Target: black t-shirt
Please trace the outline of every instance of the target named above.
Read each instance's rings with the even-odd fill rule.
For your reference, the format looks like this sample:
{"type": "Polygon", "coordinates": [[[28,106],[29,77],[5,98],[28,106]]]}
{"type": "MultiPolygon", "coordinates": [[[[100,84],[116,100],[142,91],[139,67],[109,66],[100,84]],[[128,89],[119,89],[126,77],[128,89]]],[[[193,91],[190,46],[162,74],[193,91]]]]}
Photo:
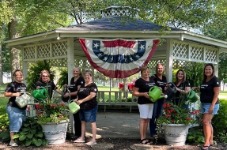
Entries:
{"type": "MultiPolygon", "coordinates": [[[[178,104],[180,101],[185,100],[186,100],[186,94],[182,94],[178,91],[177,91],[174,96],[173,101],[174,99],[174,103],[178,104]]],[[[190,82],[186,81],[182,82],[181,84],[177,85],[177,83],[173,83],[177,86],[176,87],[182,90],[185,90],[187,88],[185,87],[190,87],[190,82]]]]}
{"type": "Polygon", "coordinates": [[[38,86],[41,87],[46,88],[48,92],[48,95],[50,99],[52,98],[53,90],[56,90],[57,88],[55,84],[53,83],[55,82],[50,81],[46,83],[41,81],[37,81],[35,85],[36,85],[37,88],[38,86]]]}
{"type": "MultiPolygon", "coordinates": [[[[220,82],[219,80],[215,75],[212,79],[207,82],[205,81],[203,81],[200,87],[200,99],[202,103],[212,103],[214,95],[214,88],[216,87],[220,87],[220,82]]],[[[219,103],[219,100],[216,102],[219,103]]]]}
{"type": "MultiPolygon", "coordinates": [[[[88,96],[89,94],[90,96],[90,92],[94,92],[97,93],[98,91],[97,87],[95,83],[92,83],[88,85],[80,88],[77,95],[78,95],[78,100],[82,99],[88,96]]],[[[85,110],[89,110],[92,109],[97,106],[97,103],[96,96],[92,98],[92,99],[80,104],[80,108],[85,110]]]]}
{"type": "MultiPolygon", "coordinates": [[[[74,77],[72,77],[70,81],[70,85],[68,87],[70,91],[70,92],[74,92],[78,90],[78,86],[84,87],[85,82],[83,77],[80,76],[76,81],[74,81],[74,77]]],[[[71,96],[71,99],[76,99],[77,97],[77,95],[73,95],[75,96],[71,96]]]]}
{"type": "Polygon", "coordinates": [[[153,76],[150,77],[153,78],[155,82],[155,83],[157,86],[162,88],[162,92],[164,92],[166,86],[167,80],[165,76],[164,77],[163,75],[161,80],[155,73],[153,76]]]}
{"type": "MultiPolygon", "coordinates": [[[[18,92],[25,93],[26,91],[26,85],[23,83],[19,83],[14,81],[14,82],[9,83],[6,88],[5,91],[6,92],[10,92],[14,93],[18,92]]],[[[14,107],[24,110],[26,109],[26,106],[22,108],[21,108],[17,105],[15,101],[16,99],[15,95],[14,97],[10,97],[9,100],[8,104],[9,104],[13,107],[14,107]]]]}
{"type": "MultiPolygon", "coordinates": [[[[155,82],[153,78],[149,78],[151,79],[148,81],[146,81],[141,78],[140,78],[136,80],[135,83],[135,87],[138,88],[138,92],[149,92],[149,89],[154,86],[155,86],[155,82]]],[[[138,104],[148,104],[153,102],[149,99],[143,96],[139,96],[138,99],[138,104]]]]}

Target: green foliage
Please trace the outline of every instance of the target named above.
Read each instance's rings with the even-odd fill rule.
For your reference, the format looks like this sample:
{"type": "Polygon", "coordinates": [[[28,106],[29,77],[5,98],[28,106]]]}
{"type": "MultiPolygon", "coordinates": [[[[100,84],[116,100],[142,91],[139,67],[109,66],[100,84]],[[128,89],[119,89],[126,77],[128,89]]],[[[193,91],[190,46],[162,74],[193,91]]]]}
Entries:
{"type": "Polygon", "coordinates": [[[190,128],[187,136],[187,142],[194,144],[202,144],[204,141],[203,131],[202,126],[200,126],[196,127],[190,128]]]}
{"type": "Polygon", "coordinates": [[[34,90],[35,88],[35,83],[39,80],[40,76],[40,72],[45,69],[46,71],[47,69],[50,73],[50,80],[53,80],[54,76],[53,72],[52,74],[50,70],[52,69],[51,68],[50,64],[46,61],[45,60],[43,61],[39,61],[36,63],[31,65],[28,71],[28,74],[26,79],[27,83],[27,89],[30,90],[34,90]]]}
{"type": "Polygon", "coordinates": [[[61,69],[60,78],[58,80],[57,85],[61,86],[60,87],[60,88],[64,86],[62,85],[68,84],[68,70],[67,69],[63,69],[62,71],[61,69]]]}
{"type": "Polygon", "coordinates": [[[5,98],[1,98],[0,101],[1,101],[0,110],[0,139],[3,141],[8,142],[10,140],[9,131],[9,123],[8,116],[6,112],[6,103],[8,100],[3,99],[5,98]]]}
{"type": "Polygon", "coordinates": [[[227,114],[226,116],[227,112],[227,101],[225,100],[220,100],[220,108],[218,114],[214,116],[213,120],[212,123],[213,121],[213,126],[214,130],[215,138],[217,138],[218,141],[226,143],[227,141],[227,114]]]}
{"type": "Polygon", "coordinates": [[[45,139],[44,135],[42,131],[42,127],[38,124],[36,119],[32,118],[27,118],[25,122],[24,122],[22,127],[19,133],[18,133],[14,135],[14,139],[17,140],[20,145],[29,146],[38,146],[36,147],[47,145],[47,141],[45,139]]]}

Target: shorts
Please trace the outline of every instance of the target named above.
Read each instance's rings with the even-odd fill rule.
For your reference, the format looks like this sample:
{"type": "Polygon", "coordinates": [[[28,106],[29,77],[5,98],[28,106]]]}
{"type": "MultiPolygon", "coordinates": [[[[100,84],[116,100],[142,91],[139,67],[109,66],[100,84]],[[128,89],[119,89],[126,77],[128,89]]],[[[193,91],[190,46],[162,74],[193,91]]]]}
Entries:
{"type": "MultiPolygon", "coordinates": [[[[211,105],[211,103],[202,103],[201,106],[201,110],[200,110],[202,114],[204,114],[208,113],[209,109],[211,105]]],[[[220,108],[219,104],[215,104],[213,111],[212,115],[213,114],[214,115],[218,114],[219,106],[220,108]]]]}
{"type": "Polygon", "coordinates": [[[26,119],[26,110],[22,110],[18,108],[10,106],[9,104],[7,107],[7,112],[9,119],[9,124],[10,132],[19,132],[20,129],[22,125],[23,121],[27,120],[26,119]]]}
{"type": "Polygon", "coordinates": [[[98,106],[93,107],[95,108],[89,110],[85,110],[81,109],[80,112],[80,117],[81,121],[89,122],[93,123],[91,122],[96,122],[96,116],[98,108],[98,106]]]}
{"type": "Polygon", "coordinates": [[[153,108],[154,104],[138,104],[138,106],[140,114],[140,118],[147,119],[151,119],[153,114],[153,108]]]}

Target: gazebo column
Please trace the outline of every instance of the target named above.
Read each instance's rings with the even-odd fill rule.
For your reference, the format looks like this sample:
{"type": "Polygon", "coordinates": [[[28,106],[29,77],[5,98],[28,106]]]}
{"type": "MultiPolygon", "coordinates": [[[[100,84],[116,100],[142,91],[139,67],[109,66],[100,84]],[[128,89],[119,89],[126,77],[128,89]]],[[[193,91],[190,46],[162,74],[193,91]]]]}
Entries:
{"type": "Polygon", "coordinates": [[[23,58],[24,54],[24,49],[22,49],[21,53],[22,51],[22,70],[24,78],[24,82],[26,85],[26,80],[25,79],[27,78],[28,70],[28,61],[24,61],[24,56],[23,58]]]}
{"type": "MultiPolygon", "coordinates": [[[[73,74],[72,75],[72,70],[74,67],[74,38],[68,38],[67,41],[67,62],[68,78],[68,84],[70,84],[70,79],[72,78],[73,74]]],[[[70,113],[70,117],[69,132],[71,133],[75,133],[74,128],[74,119],[73,114],[70,113]]]]}
{"type": "Polygon", "coordinates": [[[172,82],[172,75],[173,61],[173,48],[171,39],[167,39],[167,43],[166,58],[166,69],[165,67],[167,80],[169,82],[172,82]]]}

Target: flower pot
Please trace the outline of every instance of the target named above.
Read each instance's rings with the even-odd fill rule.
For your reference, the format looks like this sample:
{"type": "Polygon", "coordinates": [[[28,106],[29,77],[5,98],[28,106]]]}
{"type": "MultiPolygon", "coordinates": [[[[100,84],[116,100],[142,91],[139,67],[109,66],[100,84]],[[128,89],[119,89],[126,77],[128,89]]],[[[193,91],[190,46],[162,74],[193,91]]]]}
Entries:
{"type": "Polygon", "coordinates": [[[42,128],[46,139],[49,145],[50,144],[61,144],[65,142],[67,129],[68,124],[68,120],[64,120],[59,123],[49,123],[42,125],[42,128]]]}
{"type": "Polygon", "coordinates": [[[184,124],[167,124],[163,125],[164,127],[164,131],[166,143],[169,145],[177,146],[181,146],[185,145],[186,140],[188,132],[189,126],[184,124]]]}

